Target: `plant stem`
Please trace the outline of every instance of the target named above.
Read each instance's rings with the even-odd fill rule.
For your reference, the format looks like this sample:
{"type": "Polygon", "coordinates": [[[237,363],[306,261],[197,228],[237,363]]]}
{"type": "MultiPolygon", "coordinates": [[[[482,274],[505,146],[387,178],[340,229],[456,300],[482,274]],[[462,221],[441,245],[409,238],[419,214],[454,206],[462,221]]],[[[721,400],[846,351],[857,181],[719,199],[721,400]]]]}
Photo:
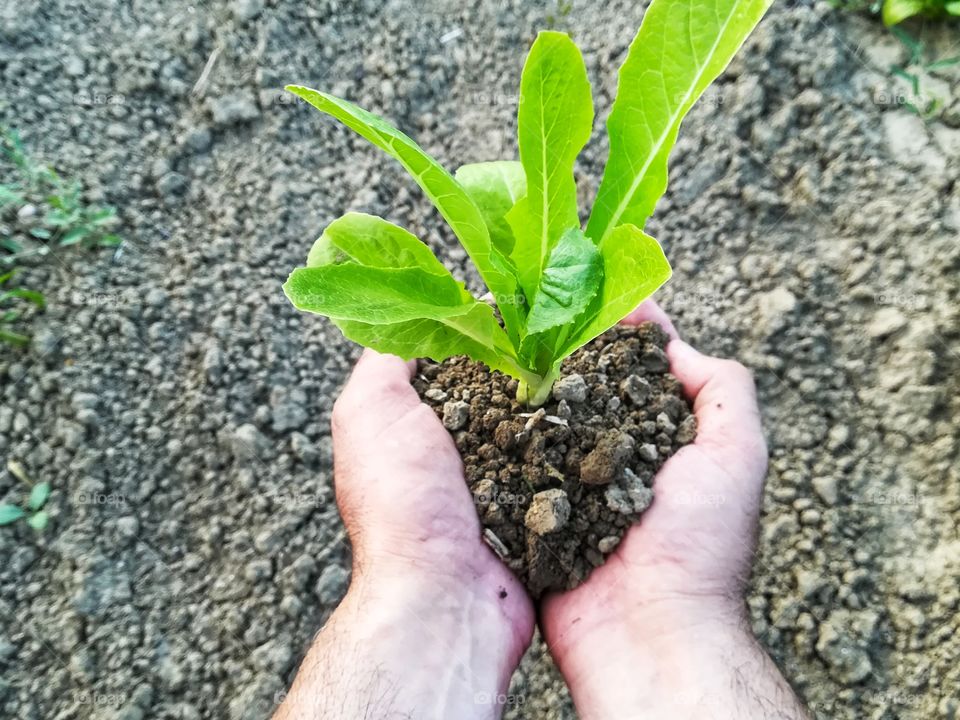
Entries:
{"type": "Polygon", "coordinates": [[[548,398],[553,385],[559,375],[559,367],[538,378],[535,382],[530,382],[522,380],[518,383],[517,398],[518,402],[534,407],[538,407],[544,403],[548,398]]]}

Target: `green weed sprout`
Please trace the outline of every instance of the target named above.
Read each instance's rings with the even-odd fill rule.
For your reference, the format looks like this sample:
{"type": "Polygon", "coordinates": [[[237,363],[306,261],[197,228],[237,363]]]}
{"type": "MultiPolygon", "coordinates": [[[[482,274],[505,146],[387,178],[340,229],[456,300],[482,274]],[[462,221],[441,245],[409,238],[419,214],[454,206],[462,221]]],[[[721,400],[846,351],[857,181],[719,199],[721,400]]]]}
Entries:
{"type": "Polygon", "coordinates": [[[25,518],[28,525],[38,531],[45,530],[49,519],[48,515],[43,509],[49,497],[51,489],[48,482],[33,483],[19,464],[10,460],[7,467],[12,474],[31,488],[24,506],[6,503],[0,503],[0,525],[8,525],[25,518]]]}
{"type": "Polygon", "coordinates": [[[710,83],[721,73],[768,8],[770,0],[653,0],[619,72],[618,93],[607,122],[609,157],[585,230],[579,222],[574,160],[590,138],[594,117],[590,84],[580,51],[566,33],[542,31],[532,46],[522,72],[518,118],[519,161],[497,161],[463,165],[453,176],[408,137],[380,118],[343,99],[299,85],[286,89],[339,121],[398,161],[428,196],[465,249],[491,293],[502,324],[490,304],[474,299],[417,237],[379,217],[352,212],[330,223],[310,250],[305,267],[294,270],[283,289],[296,308],[329,317],[351,341],[407,359],[425,356],[437,361],[462,354],[519,380],[517,399],[535,406],[546,401],[563,359],[617,323],[670,277],[671,269],[659,244],[642,230],[667,186],[668,158],[684,116],[710,83]]]}

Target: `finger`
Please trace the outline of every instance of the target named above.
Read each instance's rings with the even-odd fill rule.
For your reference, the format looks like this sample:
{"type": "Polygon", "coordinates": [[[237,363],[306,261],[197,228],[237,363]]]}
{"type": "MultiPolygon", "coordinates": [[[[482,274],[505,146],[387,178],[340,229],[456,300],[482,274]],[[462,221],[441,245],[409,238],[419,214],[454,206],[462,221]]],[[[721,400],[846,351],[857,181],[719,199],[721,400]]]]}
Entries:
{"type": "Polygon", "coordinates": [[[650,321],[658,325],[667,333],[670,338],[675,339],[679,337],[676,329],[669,317],[654,300],[648,299],[626,317],[622,322],[627,325],[638,325],[643,322],[650,321]]]}
{"type": "Polygon", "coordinates": [[[733,464],[741,471],[762,471],[766,462],[766,450],[754,381],[749,371],[738,362],[704,355],[683,341],[676,338],[666,347],[672,373],[680,381],[687,396],[692,400],[699,430],[695,443],[707,451],[719,462],[733,464]]]}
{"type": "Polygon", "coordinates": [[[397,356],[384,354],[368,349],[363,352],[333,409],[332,422],[335,439],[338,434],[361,435],[370,438],[374,437],[420,404],[420,399],[410,382],[416,370],[416,361],[405,362],[397,356]]]}

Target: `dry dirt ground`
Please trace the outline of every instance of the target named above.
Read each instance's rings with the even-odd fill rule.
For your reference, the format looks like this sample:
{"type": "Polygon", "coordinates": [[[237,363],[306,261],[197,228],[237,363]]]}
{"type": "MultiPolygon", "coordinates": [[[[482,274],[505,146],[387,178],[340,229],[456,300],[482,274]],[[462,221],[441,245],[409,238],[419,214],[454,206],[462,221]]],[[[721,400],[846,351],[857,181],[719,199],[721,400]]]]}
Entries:
{"type": "MultiPolygon", "coordinates": [[[[0,453],[53,485],[50,528],[39,537],[27,527],[0,528],[0,715],[12,718],[264,718],[281,696],[303,651],[346,587],[350,560],[331,495],[330,407],[357,351],[321,319],[299,316],[285,301],[278,286],[325,224],[348,209],[374,211],[413,230],[476,288],[476,278],[428,204],[395,166],[327,119],[281,96],[284,82],[326,87],[390,118],[448,165],[515,156],[515,94],[523,57],[537,28],[569,29],[584,49],[601,117],[609,107],[616,68],[643,13],[638,2],[575,3],[566,11],[546,2],[202,0],[8,0],[0,5],[0,121],[20,129],[29,147],[120,210],[125,245],[117,252],[63,252],[25,271],[23,280],[47,293],[50,302],[27,352],[0,351],[0,453]]],[[[925,80],[920,91],[948,97],[940,118],[926,124],[904,106],[905,85],[887,72],[907,54],[875,21],[801,1],[776,6],[737,60],[687,122],[672,164],[673,187],[648,229],[663,242],[677,274],[659,297],[689,340],[709,352],[740,358],[756,371],[772,455],[756,567],[749,598],[755,632],[821,718],[955,718],[960,710],[960,471],[957,466],[960,359],[960,128],[957,75],[948,68],[925,80]]],[[[515,678],[510,718],[575,718],[562,682],[537,642],[515,678]]],[[[579,165],[584,201],[591,196],[602,167],[604,144],[600,131],[579,165]]],[[[927,34],[940,58],[959,54],[955,28],[927,34]]],[[[0,497],[18,497],[17,480],[2,474],[0,497]]]]}

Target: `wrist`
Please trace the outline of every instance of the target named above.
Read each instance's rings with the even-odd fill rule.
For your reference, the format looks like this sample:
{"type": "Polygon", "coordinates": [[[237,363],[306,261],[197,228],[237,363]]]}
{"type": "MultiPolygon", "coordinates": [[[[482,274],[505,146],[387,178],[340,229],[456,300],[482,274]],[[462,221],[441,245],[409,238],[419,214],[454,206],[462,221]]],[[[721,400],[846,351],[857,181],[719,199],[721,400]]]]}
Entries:
{"type": "Polygon", "coordinates": [[[743,603],[729,598],[709,597],[685,597],[606,604],[602,611],[568,624],[566,628],[548,627],[547,639],[554,657],[571,690],[578,711],[583,720],[600,720],[611,717],[628,718],[651,718],[722,717],[720,710],[729,699],[721,696],[729,687],[731,668],[748,661],[759,661],[762,654],[750,631],[743,603]]]}
{"type": "Polygon", "coordinates": [[[382,714],[416,718],[452,717],[482,720],[500,717],[510,678],[530,639],[519,636],[505,614],[498,592],[488,592],[485,585],[467,584],[453,577],[415,572],[409,568],[392,572],[389,567],[368,565],[354,579],[345,598],[321,632],[311,653],[324,658],[326,678],[337,676],[345,694],[373,678],[377,686],[364,694],[388,699],[390,707],[375,709],[382,714]]]}

